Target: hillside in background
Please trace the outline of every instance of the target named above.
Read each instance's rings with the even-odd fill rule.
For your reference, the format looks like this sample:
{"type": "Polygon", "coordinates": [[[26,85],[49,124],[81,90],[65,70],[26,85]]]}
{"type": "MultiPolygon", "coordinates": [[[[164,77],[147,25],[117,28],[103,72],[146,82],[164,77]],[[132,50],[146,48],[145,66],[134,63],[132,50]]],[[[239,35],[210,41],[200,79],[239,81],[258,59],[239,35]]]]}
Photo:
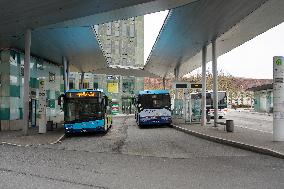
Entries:
{"type": "MultiPolygon", "coordinates": [[[[219,83],[218,90],[226,91],[229,92],[230,96],[234,98],[236,98],[240,96],[241,95],[250,96],[251,92],[246,90],[252,87],[254,87],[266,84],[272,83],[272,79],[259,79],[243,78],[235,77],[231,75],[227,75],[223,73],[220,73],[218,77],[219,83]]],[[[144,83],[145,90],[158,89],[163,89],[163,80],[160,78],[145,78],[145,85],[144,83]]],[[[187,78],[183,78],[182,81],[185,81],[193,83],[201,83],[201,76],[202,75],[198,74],[187,78]]],[[[211,73],[209,71],[207,74],[207,90],[212,90],[213,83],[212,81],[213,77],[211,73]]],[[[173,79],[166,79],[166,89],[171,89],[172,85],[173,79]]]]}

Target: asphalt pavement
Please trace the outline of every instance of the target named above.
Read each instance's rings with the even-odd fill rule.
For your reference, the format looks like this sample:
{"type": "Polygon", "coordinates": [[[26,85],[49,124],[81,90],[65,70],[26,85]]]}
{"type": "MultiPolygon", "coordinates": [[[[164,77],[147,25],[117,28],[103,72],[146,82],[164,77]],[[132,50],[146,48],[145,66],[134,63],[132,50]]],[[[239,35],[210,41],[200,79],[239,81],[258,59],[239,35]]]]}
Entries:
{"type": "Polygon", "coordinates": [[[268,114],[253,112],[241,110],[236,110],[230,109],[227,115],[226,114],[226,119],[230,119],[234,120],[235,125],[247,128],[254,130],[262,131],[272,133],[273,131],[273,116],[272,114],[268,114]]]}
{"type": "Polygon", "coordinates": [[[0,145],[0,188],[19,188],[23,189],[29,188],[132,188],[213,188],[258,188],[284,188],[284,160],[246,151],[201,139],[167,127],[159,127],[139,129],[136,124],[133,117],[120,117],[114,119],[114,125],[107,134],[79,135],[67,138],[59,144],[22,147],[6,145],[0,145]]]}

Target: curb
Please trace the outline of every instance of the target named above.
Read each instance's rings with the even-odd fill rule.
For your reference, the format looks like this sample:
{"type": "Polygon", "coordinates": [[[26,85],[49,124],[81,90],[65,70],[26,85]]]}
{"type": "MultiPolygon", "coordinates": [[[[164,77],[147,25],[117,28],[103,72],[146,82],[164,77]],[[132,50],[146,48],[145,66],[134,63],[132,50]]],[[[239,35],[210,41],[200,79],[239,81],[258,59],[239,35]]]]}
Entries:
{"type": "Polygon", "coordinates": [[[257,146],[255,146],[239,142],[216,137],[204,134],[190,130],[174,125],[172,125],[172,128],[197,137],[211,141],[218,143],[227,145],[242,149],[249,151],[255,152],[261,154],[272,156],[277,158],[284,159],[284,154],[281,153],[270,149],[257,146]]]}
{"type": "Polygon", "coordinates": [[[6,141],[0,143],[0,145],[8,145],[12,146],[25,147],[37,146],[46,145],[53,145],[59,143],[66,138],[65,134],[61,135],[56,141],[50,143],[42,144],[30,144],[26,145],[16,144],[8,142],[4,142],[6,141]]]}

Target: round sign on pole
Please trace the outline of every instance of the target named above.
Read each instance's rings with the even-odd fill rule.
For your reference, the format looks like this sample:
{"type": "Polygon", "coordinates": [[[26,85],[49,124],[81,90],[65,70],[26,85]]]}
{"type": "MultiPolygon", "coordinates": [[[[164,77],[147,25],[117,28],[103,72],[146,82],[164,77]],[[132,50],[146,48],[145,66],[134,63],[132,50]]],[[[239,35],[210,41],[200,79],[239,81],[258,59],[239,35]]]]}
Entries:
{"type": "Polygon", "coordinates": [[[39,124],[39,133],[46,133],[46,101],[47,97],[46,94],[45,81],[42,79],[40,79],[39,84],[39,117],[40,115],[39,124]]]}

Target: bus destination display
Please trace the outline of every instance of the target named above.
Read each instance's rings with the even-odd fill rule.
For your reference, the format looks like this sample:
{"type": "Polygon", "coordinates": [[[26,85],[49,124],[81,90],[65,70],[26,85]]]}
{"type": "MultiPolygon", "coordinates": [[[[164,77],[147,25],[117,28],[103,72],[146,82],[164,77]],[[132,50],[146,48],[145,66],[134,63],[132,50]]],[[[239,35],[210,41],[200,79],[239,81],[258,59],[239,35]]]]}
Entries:
{"type": "Polygon", "coordinates": [[[70,93],[66,93],[66,97],[69,98],[88,98],[99,97],[99,92],[68,92],[70,93]]]}

